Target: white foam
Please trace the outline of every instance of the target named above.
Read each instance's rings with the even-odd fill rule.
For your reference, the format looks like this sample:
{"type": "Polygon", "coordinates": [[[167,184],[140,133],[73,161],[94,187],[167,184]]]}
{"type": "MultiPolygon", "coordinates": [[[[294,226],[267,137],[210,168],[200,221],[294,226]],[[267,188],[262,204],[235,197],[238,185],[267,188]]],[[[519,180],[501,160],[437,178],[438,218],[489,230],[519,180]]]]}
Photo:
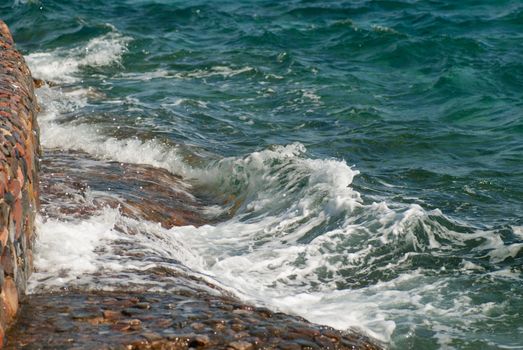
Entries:
{"type": "Polygon", "coordinates": [[[14,2],[14,6],[17,6],[25,4],[39,4],[41,3],[40,0],[15,0],[14,2]]]}
{"type": "Polygon", "coordinates": [[[77,89],[66,91],[44,87],[36,91],[37,96],[42,103],[43,111],[39,115],[39,120],[41,132],[41,142],[44,147],[71,150],[83,151],[101,159],[137,164],[144,164],[166,169],[175,174],[186,175],[190,174],[192,168],[183,162],[176,147],[168,146],[156,140],[141,140],[134,138],[120,140],[106,135],[103,129],[97,129],[91,125],[79,124],[74,122],[63,123],[62,120],[67,114],[88,106],[88,96],[93,92],[88,89],[77,89]]]}
{"type": "Polygon", "coordinates": [[[473,271],[486,271],[484,270],[486,269],[481,266],[472,262],[465,260],[464,260],[461,265],[464,270],[473,271]]]}
{"type": "Polygon", "coordinates": [[[232,77],[241,74],[255,71],[254,67],[243,67],[235,68],[224,66],[214,66],[208,69],[200,69],[188,72],[180,72],[175,74],[175,77],[181,79],[199,79],[211,77],[216,76],[220,76],[226,78],[232,77]]]}
{"type": "Polygon", "coordinates": [[[316,91],[312,90],[302,90],[302,94],[303,98],[306,98],[317,104],[321,104],[321,97],[318,95],[317,95],[316,91]]]}
{"type": "Polygon", "coordinates": [[[95,67],[106,66],[120,62],[122,56],[127,50],[126,46],[131,39],[113,31],[101,36],[91,39],[84,45],[73,48],[68,50],[61,48],[48,52],[37,52],[30,54],[25,57],[28,65],[33,75],[38,78],[55,82],[66,83],[70,83],[81,80],[76,74],[84,67],[95,67]]]}
{"type": "Polygon", "coordinates": [[[35,271],[31,276],[28,285],[28,293],[56,291],[73,288],[79,288],[83,290],[142,290],[167,292],[190,287],[215,295],[220,294],[220,291],[189,279],[185,279],[180,283],[176,276],[151,276],[149,270],[159,267],[175,271],[183,271],[185,276],[195,274],[182,265],[175,263],[175,260],[198,260],[196,256],[159,224],[135,220],[121,215],[119,209],[105,208],[86,219],[73,219],[65,218],[52,219],[39,217],[37,221],[37,240],[35,246],[35,271]]]}
{"type": "Polygon", "coordinates": [[[519,238],[523,239],[523,226],[512,226],[513,233],[519,237],[519,238]]]}
{"type": "MultiPolygon", "coordinates": [[[[455,223],[437,210],[427,211],[418,205],[404,205],[382,202],[365,204],[359,193],[352,188],[352,181],[359,172],[344,161],[329,159],[310,159],[301,143],[273,147],[241,157],[228,157],[196,169],[185,163],[176,148],[154,140],[118,139],[110,137],[92,125],[61,122],[63,115],[88,106],[89,90],[81,89],[67,91],[45,88],[38,91],[45,109],[41,116],[42,142],[45,147],[81,150],[101,159],[144,164],[164,168],[221,194],[230,195],[238,203],[236,215],[228,221],[214,225],[175,227],[168,231],[156,224],[122,217],[112,208],[83,221],[49,220],[39,224],[42,240],[38,246],[35,277],[44,285],[54,286],[86,283],[94,285],[93,271],[126,272],[122,276],[135,283],[152,283],[128,271],[142,271],[156,264],[147,259],[111,255],[121,241],[132,241],[133,247],[148,258],[175,259],[247,300],[287,312],[298,314],[314,322],[330,325],[339,329],[358,328],[386,342],[406,318],[421,323],[431,315],[427,328],[441,332],[437,336],[441,346],[448,345],[449,323],[466,327],[478,319],[483,319],[492,305],[475,305],[467,293],[455,292],[452,304],[448,303],[451,279],[434,277],[419,270],[394,275],[384,281],[367,281],[368,285],[348,286],[340,291],[337,284],[346,282],[347,276],[362,282],[374,271],[394,272],[422,253],[429,252],[436,257],[446,251],[471,245],[470,251],[495,263],[518,254],[523,244],[505,245],[499,233],[490,231],[460,232],[448,228],[440,222],[455,223]],[[80,258],[70,267],[71,256],[60,258],[60,244],[71,245],[80,258]],[[115,230],[117,226],[134,233],[131,240],[124,232],[115,230]],[[64,238],[60,243],[56,234],[64,238]]],[[[483,267],[464,260],[458,268],[470,275],[483,272],[483,267]]],[[[97,276],[97,288],[110,288],[113,284],[130,283],[121,277],[112,277],[101,282],[97,276]]],[[[515,272],[508,270],[492,273],[493,278],[515,278],[515,272]]],[[[218,69],[216,74],[230,74],[218,69]]]]}
{"type": "Polygon", "coordinates": [[[392,28],[385,26],[373,24],[371,27],[374,31],[378,32],[389,33],[399,34],[399,32],[398,32],[392,28]]]}
{"type": "MultiPolygon", "coordinates": [[[[191,79],[202,79],[211,77],[220,76],[224,78],[228,78],[245,73],[254,72],[255,68],[249,66],[243,67],[213,66],[207,69],[200,69],[184,72],[173,72],[163,69],[159,69],[148,72],[138,73],[122,73],[121,77],[125,79],[144,81],[149,81],[155,79],[180,79],[184,80],[191,79]]],[[[310,99],[314,99],[314,95],[310,95],[310,99]]]]}
{"type": "MultiPolygon", "coordinates": [[[[118,210],[106,210],[101,214],[82,221],[72,222],[50,219],[45,220],[39,216],[36,223],[37,231],[37,239],[35,245],[35,258],[34,262],[36,269],[30,280],[29,288],[30,292],[40,285],[40,281],[45,281],[46,286],[62,287],[86,274],[102,271],[107,268],[106,262],[101,260],[96,250],[102,248],[107,249],[107,243],[115,239],[117,235],[114,230],[114,225],[119,215],[118,210]]],[[[110,254],[110,251],[105,250],[105,254],[110,254]]]]}
{"type": "Polygon", "coordinates": [[[137,73],[131,73],[127,72],[121,74],[121,77],[125,79],[143,81],[149,81],[154,79],[165,78],[174,78],[174,75],[172,74],[168,71],[164,69],[160,69],[149,72],[137,73]]]}
{"type": "Polygon", "coordinates": [[[514,258],[520,252],[523,247],[523,243],[517,243],[506,245],[502,243],[489,253],[490,260],[494,263],[499,263],[510,257],[514,258]]]}
{"type": "Polygon", "coordinates": [[[105,136],[103,132],[94,130],[88,126],[82,125],[67,125],[49,124],[42,128],[42,146],[49,148],[56,148],[70,150],[84,151],[100,159],[136,164],[143,164],[166,169],[175,174],[185,175],[190,173],[190,166],[183,162],[176,148],[170,147],[170,148],[155,140],[150,140],[144,141],[137,139],[125,139],[121,140],[111,137],[105,136]]]}

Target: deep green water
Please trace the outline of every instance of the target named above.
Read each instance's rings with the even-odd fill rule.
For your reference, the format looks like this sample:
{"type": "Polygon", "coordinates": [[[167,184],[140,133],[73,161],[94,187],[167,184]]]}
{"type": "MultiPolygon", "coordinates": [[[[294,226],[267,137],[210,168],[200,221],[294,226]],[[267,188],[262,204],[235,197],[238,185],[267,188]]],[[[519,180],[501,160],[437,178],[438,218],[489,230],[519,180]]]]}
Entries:
{"type": "Polygon", "coordinates": [[[234,218],[220,225],[176,232],[206,263],[184,262],[192,269],[212,275],[247,298],[340,328],[359,327],[397,349],[466,348],[523,348],[523,3],[519,1],[262,1],[114,0],[70,1],[48,0],[21,1],[4,0],[0,5],[0,17],[8,23],[35,76],[59,84],[39,94],[47,111],[41,118],[43,144],[47,147],[82,149],[102,159],[153,164],[183,175],[199,190],[214,196],[235,196],[243,203],[234,218]]]}

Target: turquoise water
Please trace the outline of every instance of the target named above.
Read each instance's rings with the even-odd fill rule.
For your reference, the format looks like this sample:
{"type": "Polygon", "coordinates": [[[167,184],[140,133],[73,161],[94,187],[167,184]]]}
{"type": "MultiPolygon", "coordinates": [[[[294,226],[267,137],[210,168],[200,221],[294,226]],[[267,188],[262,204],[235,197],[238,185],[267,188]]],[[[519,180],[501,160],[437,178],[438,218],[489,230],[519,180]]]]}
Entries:
{"type": "Polygon", "coordinates": [[[194,189],[219,198],[235,198],[239,208],[231,219],[218,225],[173,230],[202,261],[182,261],[192,269],[214,277],[242,297],[342,329],[356,327],[382,340],[392,348],[502,348],[523,349],[523,74],[523,4],[519,1],[271,1],[103,0],[83,1],[9,0],[0,4],[0,17],[8,23],[35,76],[58,84],[39,95],[47,112],[40,118],[44,147],[83,150],[101,159],[152,164],[184,176],[194,189]]]}

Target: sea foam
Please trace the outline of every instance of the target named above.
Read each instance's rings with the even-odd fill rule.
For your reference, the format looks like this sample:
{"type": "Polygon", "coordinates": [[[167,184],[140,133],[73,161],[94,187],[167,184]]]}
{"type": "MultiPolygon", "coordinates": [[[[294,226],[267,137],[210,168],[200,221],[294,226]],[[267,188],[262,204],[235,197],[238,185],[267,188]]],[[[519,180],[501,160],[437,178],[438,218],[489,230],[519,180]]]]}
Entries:
{"type": "Polygon", "coordinates": [[[124,36],[115,31],[111,31],[105,35],[91,39],[87,43],[68,50],[61,48],[48,52],[37,52],[29,54],[25,57],[34,77],[54,82],[63,83],[72,83],[80,80],[76,73],[81,69],[87,67],[97,67],[106,66],[119,63],[123,54],[127,51],[126,46],[131,40],[131,37],[124,36]]]}
{"type": "MultiPolygon", "coordinates": [[[[124,285],[143,285],[166,291],[165,284],[149,279],[139,272],[155,266],[172,266],[174,261],[201,277],[234,293],[243,299],[275,309],[300,315],[312,321],[342,329],[357,328],[385,342],[389,342],[394,331],[416,323],[439,333],[440,346],[448,346],[448,333],[468,331],[473,323],[488,319],[492,304],[476,302],[458,286],[471,280],[480,283],[485,269],[478,261],[486,259],[495,265],[520,254],[522,243],[505,245],[500,233],[492,230],[479,230],[447,217],[438,210],[427,210],[416,204],[395,203],[387,199],[371,201],[354,189],[353,182],[360,172],[344,160],[312,158],[302,143],[277,145],[243,155],[214,159],[197,166],[188,164],[177,148],[154,139],[116,138],[99,126],[66,119],[87,109],[93,94],[89,88],[65,89],[43,87],[37,93],[44,109],[40,117],[43,147],[86,152],[99,160],[152,165],[182,176],[194,186],[206,188],[211,195],[228,197],[235,202],[233,215],[225,221],[211,225],[163,228],[156,223],[124,217],[118,209],[104,208],[87,219],[42,218],[37,225],[39,236],[35,261],[37,271],[32,280],[31,291],[78,286],[84,288],[109,289],[124,285]],[[416,265],[419,259],[449,259],[457,262],[436,272],[431,266],[416,265]],[[130,249],[140,252],[140,258],[115,253],[130,249]],[[448,273],[459,274],[459,278],[439,278],[448,273]],[[432,315],[430,324],[423,324],[427,314],[432,315]],[[462,319],[464,313],[474,314],[474,318],[462,319]],[[458,248],[463,248],[463,254],[452,252],[458,248]],[[71,247],[62,255],[63,246],[71,247]]],[[[28,60],[36,76],[60,82],[78,81],[77,73],[83,66],[101,66],[118,62],[129,39],[115,33],[109,33],[77,48],[30,55],[28,60]]],[[[249,71],[217,68],[184,77],[231,76],[249,71]]],[[[488,273],[490,279],[519,278],[513,270],[502,269],[488,273]]],[[[514,233],[521,236],[520,226],[512,228],[514,233]]]]}
{"type": "MultiPolygon", "coordinates": [[[[153,165],[183,176],[196,186],[203,186],[217,195],[232,195],[237,204],[235,215],[224,222],[212,225],[175,227],[167,230],[155,223],[133,220],[120,215],[117,209],[106,209],[83,221],[60,219],[42,220],[38,227],[40,238],[36,264],[38,271],[34,278],[41,290],[77,286],[84,288],[112,289],[122,285],[144,285],[161,290],[168,288],[164,283],[152,281],[139,272],[155,266],[171,266],[173,259],[203,278],[232,292],[245,300],[302,316],[312,321],[342,329],[357,328],[385,342],[389,341],[396,328],[402,327],[402,318],[422,318],[428,312],[444,317],[479,308],[461,294],[454,295],[462,304],[447,305],[439,294],[449,282],[432,278],[421,269],[401,274],[403,268],[425,252],[442,257],[456,245],[468,246],[480,256],[486,253],[494,263],[518,253],[520,245],[505,247],[497,232],[450,229],[451,221],[438,210],[428,211],[419,206],[382,202],[365,203],[361,194],[353,189],[352,184],[359,171],[342,160],[310,158],[304,145],[297,143],[275,146],[242,156],[212,160],[198,167],[186,163],[176,148],[154,140],[122,139],[107,136],[104,130],[91,125],[63,120],[65,115],[88,108],[90,89],[63,90],[46,88],[37,91],[45,111],[41,116],[42,142],[45,147],[84,151],[101,160],[153,165]],[[79,256],[78,263],[69,267],[68,260],[57,255],[58,244],[83,247],[71,252],[79,256]],[[119,250],[123,241],[128,249],[140,251],[140,259],[111,253],[119,250]],[[93,271],[102,272],[106,277],[94,276],[93,271]],[[431,299],[430,304],[421,302],[422,297],[431,299]],[[133,232],[132,239],[126,232],[133,232]]],[[[474,272],[471,262],[464,260],[457,268],[474,272]]],[[[430,326],[434,328],[448,324],[447,320],[430,326]]],[[[501,274],[495,278],[506,278],[501,274]]]]}

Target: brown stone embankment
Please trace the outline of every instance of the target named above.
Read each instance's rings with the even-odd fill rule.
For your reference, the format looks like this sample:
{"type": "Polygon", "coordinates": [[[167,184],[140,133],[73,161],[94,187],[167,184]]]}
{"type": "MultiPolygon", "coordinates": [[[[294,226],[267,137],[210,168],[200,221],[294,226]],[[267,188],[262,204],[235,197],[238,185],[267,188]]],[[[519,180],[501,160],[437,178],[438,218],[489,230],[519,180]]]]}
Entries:
{"type": "Polygon", "coordinates": [[[0,20],[0,257],[0,347],[3,345],[6,328],[14,321],[19,308],[19,298],[25,291],[27,281],[32,269],[32,248],[34,237],[34,220],[38,205],[38,163],[39,139],[36,118],[38,107],[34,92],[32,76],[21,54],[15,49],[12,37],[5,23],[0,20]]]}

